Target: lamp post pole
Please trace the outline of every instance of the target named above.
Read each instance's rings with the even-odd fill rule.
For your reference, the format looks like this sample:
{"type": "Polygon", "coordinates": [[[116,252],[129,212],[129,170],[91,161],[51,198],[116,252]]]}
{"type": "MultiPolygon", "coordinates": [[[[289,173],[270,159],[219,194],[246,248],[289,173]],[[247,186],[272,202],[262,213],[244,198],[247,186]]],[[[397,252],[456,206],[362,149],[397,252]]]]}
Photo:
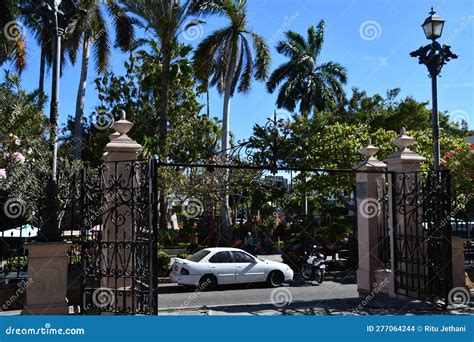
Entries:
{"type": "Polygon", "coordinates": [[[439,122],[438,99],[438,75],[436,74],[431,75],[432,85],[432,120],[433,142],[434,160],[433,171],[440,171],[440,126],[439,122]]]}
{"type": "Polygon", "coordinates": [[[57,167],[58,141],[59,99],[61,59],[61,41],[65,33],[69,27],[77,23],[84,11],[78,10],[76,4],[71,0],[47,0],[42,3],[40,9],[43,20],[43,25],[49,25],[54,37],[53,59],[50,112],[50,151],[51,155],[50,166],[50,172],[46,187],[46,199],[45,203],[46,207],[43,225],[38,235],[38,241],[47,242],[61,241],[61,231],[59,225],[59,207],[58,190],[57,167]]]}
{"type": "Polygon", "coordinates": [[[459,57],[450,51],[450,46],[440,44],[435,40],[441,36],[444,24],[444,20],[435,14],[434,10],[432,8],[429,16],[422,25],[424,31],[427,38],[432,40],[431,44],[421,47],[417,50],[410,53],[410,57],[417,57],[419,60],[419,64],[423,64],[427,67],[432,83],[432,119],[433,141],[433,148],[434,156],[433,171],[440,171],[440,130],[438,104],[438,85],[437,80],[444,65],[452,59],[458,58],[459,57]]]}

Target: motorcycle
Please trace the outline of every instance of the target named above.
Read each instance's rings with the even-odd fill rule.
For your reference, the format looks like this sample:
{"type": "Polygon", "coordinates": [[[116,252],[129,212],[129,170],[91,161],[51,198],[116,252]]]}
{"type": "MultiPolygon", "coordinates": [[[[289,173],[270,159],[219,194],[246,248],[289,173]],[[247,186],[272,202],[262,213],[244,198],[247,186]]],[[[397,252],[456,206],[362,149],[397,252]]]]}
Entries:
{"type": "Polygon", "coordinates": [[[325,277],[325,272],[326,266],[325,261],[325,257],[320,251],[321,248],[315,245],[313,246],[309,252],[305,250],[305,255],[303,258],[303,262],[301,268],[301,274],[305,280],[316,280],[320,285],[324,281],[325,277]]]}

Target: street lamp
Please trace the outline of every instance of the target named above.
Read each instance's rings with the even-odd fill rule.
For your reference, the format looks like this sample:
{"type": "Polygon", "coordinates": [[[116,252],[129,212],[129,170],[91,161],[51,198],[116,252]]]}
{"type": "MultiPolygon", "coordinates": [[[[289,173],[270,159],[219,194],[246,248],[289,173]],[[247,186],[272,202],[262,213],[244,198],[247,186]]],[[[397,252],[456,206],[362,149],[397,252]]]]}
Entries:
{"type": "Polygon", "coordinates": [[[50,173],[46,187],[46,200],[45,221],[38,235],[38,241],[61,241],[61,231],[59,227],[59,208],[58,195],[57,172],[58,132],[59,104],[60,69],[61,65],[61,41],[64,36],[74,30],[78,22],[87,11],[79,10],[74,0],[46,0],[41,3],[39,10],[44,25],[52,31],[54,43],[52,74],[52,83],[50,113],[50,148],[51,156],[50,173]]]}
{"type": "Polygon", "coordinates": [[[410,56],[419,58],[419,64],[424,64],[427,68],[429,72],[429,76],[432,80],[432,115],[434,160],[433,171],[439,171],[440,167],[440,143],[439,145],[440,134],[438,104],[437,78],[439,75],[443,66],[451,59],[456,59],[458,56],[452,53],[449,46],[445,45],[441,45],[435,40],[441,37],[445,20],[435,14],[436,12],[431,8],[430,16],[426,19],[422,25],[426,38],[432,40],[431,44],[421,47],[417,50],[410,53],[410,56]]]}

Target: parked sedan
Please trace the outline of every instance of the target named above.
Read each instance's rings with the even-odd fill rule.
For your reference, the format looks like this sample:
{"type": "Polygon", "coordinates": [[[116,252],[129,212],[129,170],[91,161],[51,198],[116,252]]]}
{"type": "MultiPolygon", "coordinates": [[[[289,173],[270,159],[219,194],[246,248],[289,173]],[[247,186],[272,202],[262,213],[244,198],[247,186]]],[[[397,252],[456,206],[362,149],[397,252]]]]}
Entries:
{"type": "Polygon", "coordinates": [[[293,280],[293,272],[289,266],[280,262],[259,259],[240,249],[232,248],[207,248],[193,254],[186,259],[176,258],[171,271],[170,276],[171,280],[180,284],[198,286],[204,290],[210,290],[221,284],[232,284],[262,282],[267,282],[269,286],[276,287],[281,285],[285,281],[293,280]]]}

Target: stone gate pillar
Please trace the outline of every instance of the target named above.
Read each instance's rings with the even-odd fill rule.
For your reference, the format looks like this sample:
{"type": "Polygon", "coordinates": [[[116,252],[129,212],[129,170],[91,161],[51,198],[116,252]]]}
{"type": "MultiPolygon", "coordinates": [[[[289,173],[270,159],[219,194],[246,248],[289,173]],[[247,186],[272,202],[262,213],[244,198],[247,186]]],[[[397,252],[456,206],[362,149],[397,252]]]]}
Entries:
{"type": "Polygon", "coordinates": [[[101,269],[103,276],[100,282],[102,288],[108,289],[109,295],[114,295],[109,300],[117,311],[129,307],[133,307],[134,297],[126,295],[132,285],[132,278],[135,253],[132,242],[134,238],[134,225],[132,204],[141,177],[140,168],[136,162],[142,146],[126,135],[134,125],[127,121],[125,111],[122,110],[120,120],[115,122],[113,127],[116,132],[110,136],[110,142],[105,146],[102,158],[104,162],[104,168],[102,172],[102,193],[104,212],[102,219],[102,236],[101,269]]]}
{"type": "Polygon", "coordinates": [[[358,248],[358,253],[359,263],[357,273],[357,278],[358,292],[362,297],[372,292],[376,286],[375,272],[380,268],[380,262],[378,257],[379,239],[379,234],[383,225],[384,216],[381,209],[381,199],[385,185],[385,171],[386,165],[384,162],[377,160],[374,156],[380,149],[372,145],[369,138],[367,146],[358,151],[366,158],[354,166],[354,170],[358,171],[356,178],[357,182],[356,195],[357,200],[358,248]]]}
{"type": "MultiPolygon", "coordinates": [[[[412,234],[414,236],[423,236],[422,227],[416,220],[417,215],[407,215],[406,212],[413,212],[417,210],[414,190],[419,184],[420,180],[417,174],[420,170],[425,158],[410,150],[409,147],[415,143],[415,139],[407,135],[406,129],[403,128],[394,143],[400,150],[388,156],[384,161],[387,165],[387,170],[392,173],[392,178],[389,190],[389,209],[393,216],[389,222],[391,254],[391,272],[395,278],[398,271],[417,277],[416,271],[422,274],[427,274],[428,270],[417,266],[408,262],[395,264],[395,261],[401,257],[394,254],[396,250],[412,250],[416,248],[416,241],[408,241],[412,245],[408,246],[402,246],[406,241],[400,241],[396,236],[403,236],[412,234]],[[402,203],[404,208],[399,208],[402,203]]],[[[405,279],[405,282],[410,282],[410,279],[405,279]]],[[[424,245],[418,248],[426,248],[424,245]]],[[[401,279],[397,279],[399,283],[401,279]]]]}

